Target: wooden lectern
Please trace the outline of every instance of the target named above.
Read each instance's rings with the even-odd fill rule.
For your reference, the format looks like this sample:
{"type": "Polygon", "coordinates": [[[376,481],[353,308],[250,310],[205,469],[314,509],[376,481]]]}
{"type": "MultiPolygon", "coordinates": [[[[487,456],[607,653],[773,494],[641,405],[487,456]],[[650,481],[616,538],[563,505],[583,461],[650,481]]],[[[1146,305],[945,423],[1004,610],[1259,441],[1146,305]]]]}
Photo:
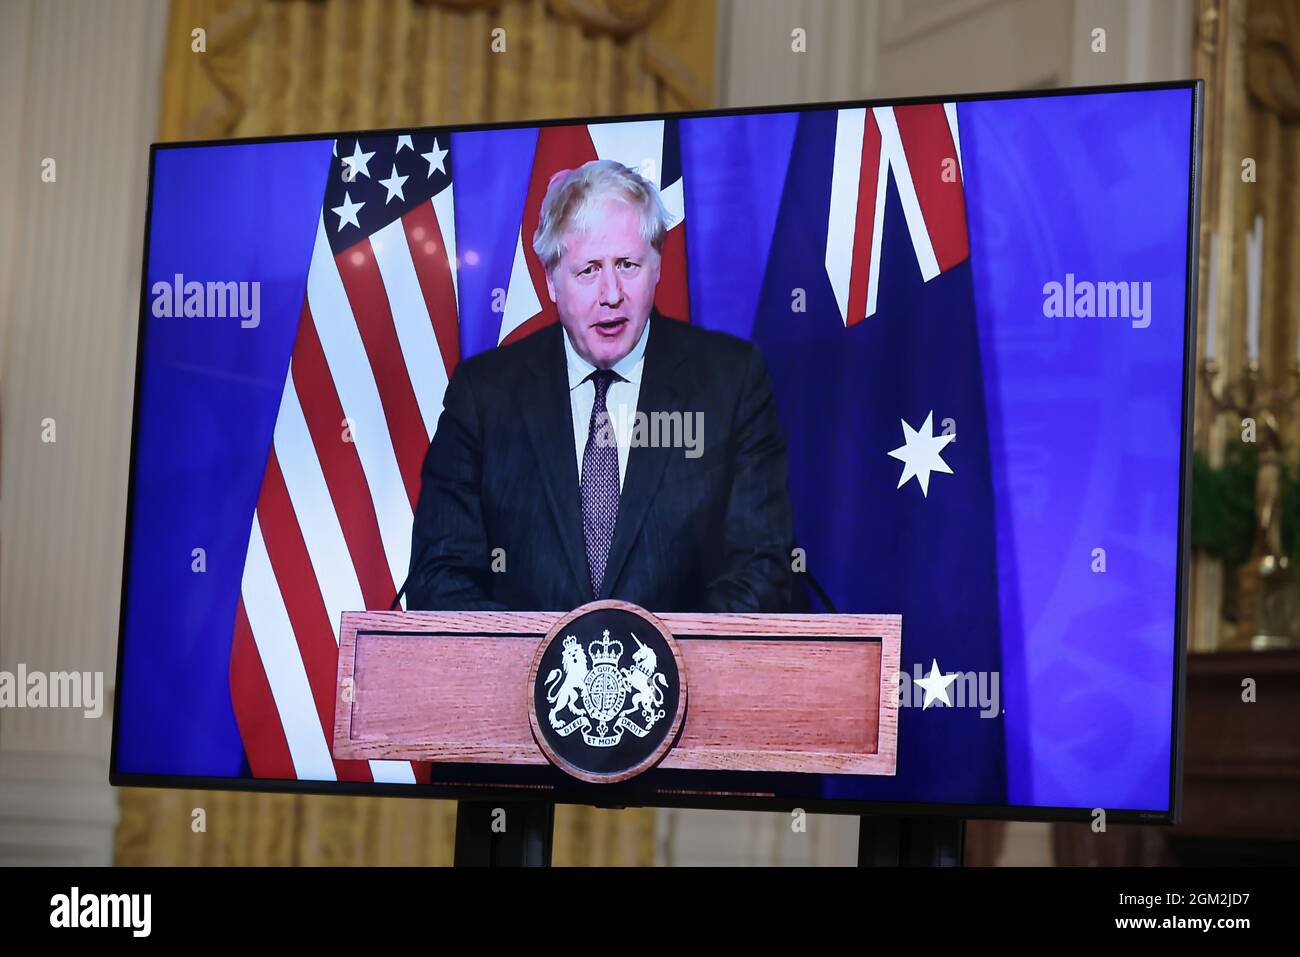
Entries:
{"type": "MultiPolygon", "coordinates": [[[[685,770],[891,775],[896,772],[901,615],[721,614],[650,613],[629,603],[608,600],[589,603],[571,612],[352,612],[342,615],[333,750],[335,757],[488,765],[554,765],[583,782],[622,782],[654,767],[685,770]],[[633,746],[652,744],[620,766],[613,747],[584,768],[581,753],[595,753],[621,735],[633,746]],[[621,615],[636,626],[598,628],[599,639],[582,626],[621,615]],[[558,693],[567,686],[569,711],[560,720],[558,693]]],[[[524,822],[506,835],[491,834],[492,805],[462,800],[458,808],[456,864],[548,864],[554,805],[535,801],[506,802],[511,821],[524,822]]]]}
{"type": "Polygon", "coordinates": [[[530,674],[540,646],[581,616],[606,608],[628,609],[661,623],[678,645],[690,691],[679,732],[657,766],[681,769],[893,775],[896,768],[901,617],[894,615],[715,614],[650,614],[620,601],[592,602],[569,614],[524,612],[345,612],[341,632],[333,755],[339,758],[494,764],[539,765],[549,761],[529,722],[530,674]]]}

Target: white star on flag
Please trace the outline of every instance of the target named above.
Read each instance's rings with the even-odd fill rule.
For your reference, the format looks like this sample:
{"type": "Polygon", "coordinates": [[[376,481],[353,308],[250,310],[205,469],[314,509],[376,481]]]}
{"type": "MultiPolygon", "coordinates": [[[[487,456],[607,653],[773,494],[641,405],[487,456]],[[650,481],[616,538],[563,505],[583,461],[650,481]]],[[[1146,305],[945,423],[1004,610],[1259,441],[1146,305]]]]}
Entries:
{"type": "Polygon", "coordinates": [[[402,186],[409,177],[407,176],[398,176],[395,163],[394,163],[390,178],[385,180],[378,180],[379,184],[384,186],[387,191],[387,195],[385,199],[385,206],[394,197],[398,198],[404,202],[405,198],[403,193],[402,186]]]}
{"type": "Polygon", "coordinates": [[[916,477],[924,496],[928,498],[928,485],[931,471],[952,474],[952,470],[941,458],[940,451],[955,438],[955,434],[934,435],[932,423],[933,412],[931,410],[920,430],[913,430],[905,420],[900,420],[904,431],[904,446],[891,450],[888,455],[904,462],[904,469],[896,488],[901,488],[909,479],[916,477]]]}
{"type": "Polygon", "coordinates": [[[435,137],[431,151],[420,155],[430,164],[426,178],[431,177],[435,168],[439,171],[445,173],[444,160],[448,151],[440,148],[437,140],[435,137]]]}
{"type": "Polygon", "coordinates": [[[948,674],[941,673],[937,664],[937,659],[932,659],[932,668],[928,677],[915,679],[913,683],[921,688],[924,692],[923,711],[936,701],[941,701],[945,706],[953,707],[948,694],[948,688],[957,677],[956,673],[948,674]]]}
{"type": "Polygon", "coordinates": [[[359,175],[371,176],[368,170],[368,161],[375,155],[374,151],[362,153],[358,139],[355,145],[353,154],[348,157],[342,157],[341,161],[349,165],[350,176],[349,181],[359,175]]]}
{"type": "Polygon", "coordinates": [[[399,135],[397,141],[397,145],[395,153],[400,153],[403,148],[409,148],[414,149],[411,135],[407,134],[403,135],[399,135]]]}
{"type": "Polygon", "coordinates": [[[359,228],[359,223],[357,219],[357,212],[365,205],[364,201],[360,203],[353,203],[349,195],[345,190],[344,204],[330,209],[341,218],[335,231],[341,231],[342,227],[349,224],[359,228]]]}

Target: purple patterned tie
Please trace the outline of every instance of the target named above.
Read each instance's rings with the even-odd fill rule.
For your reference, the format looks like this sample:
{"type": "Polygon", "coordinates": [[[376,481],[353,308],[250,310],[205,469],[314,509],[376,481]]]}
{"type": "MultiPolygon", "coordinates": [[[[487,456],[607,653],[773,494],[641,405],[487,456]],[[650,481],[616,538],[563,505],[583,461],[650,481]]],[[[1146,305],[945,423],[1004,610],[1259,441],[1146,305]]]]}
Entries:
{"type": "Polygon", "coordinates": [[[620,377],[612,371],[598,369],[588,376],[595,386],[595,395],[584,454],[580,490],[585,543],[593,595],[599,595],[617,516],[620,492],[618,451],[606,406],[606,396],[609,385],[620,377]]]}

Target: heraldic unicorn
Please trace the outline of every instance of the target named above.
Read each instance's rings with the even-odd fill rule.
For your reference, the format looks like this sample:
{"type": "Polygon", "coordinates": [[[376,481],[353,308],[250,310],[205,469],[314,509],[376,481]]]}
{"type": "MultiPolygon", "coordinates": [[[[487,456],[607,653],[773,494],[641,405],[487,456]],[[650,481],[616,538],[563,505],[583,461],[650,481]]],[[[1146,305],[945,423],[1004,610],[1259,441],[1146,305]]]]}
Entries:
{"type": "Polygon", "coordinates": [[[658,669],[656,653],[630,633],[639,648],[632,656],[632,668],[619,667],[624,651],[622,642],[611,639],[607,628],[600,640],[592,641],[585,651],[574,635],[564,637],[561,659],[563,667],[552,669],[546,680],[550,724],[562,738],[578,730],[587,744],[593,747],[612,747],[619,744],[625,730],[642,739],[665,714],[662,706],[668,681],[658,669]],[[572,716],[566,723],[560,716],[566,708],[572,716]],[[628,717],[639,711],[640,723],[628,717]]]}

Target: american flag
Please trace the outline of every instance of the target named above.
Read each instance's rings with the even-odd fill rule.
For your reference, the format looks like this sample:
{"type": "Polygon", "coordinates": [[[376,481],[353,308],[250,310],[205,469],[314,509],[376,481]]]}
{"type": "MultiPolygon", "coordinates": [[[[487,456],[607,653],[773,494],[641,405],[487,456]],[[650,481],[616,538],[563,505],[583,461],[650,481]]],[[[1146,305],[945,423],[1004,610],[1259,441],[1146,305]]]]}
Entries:
{"type": "MultiPolygon", "coordinates": [[[[252,775],[263,778],[427,783],[429,765],[408,762],[336,760],[331,751],[339,629],[343,610],[388,609],[406,576],[422,462],[436,427],[446,385],[461,354],[453,167],[456,137],[446,130],[340,138],[335,144],[307,279],[307,289],[251,529],[234,629],[230,669],[232,703],[252,775]]],[[[658,184],[674,225],[666,241],[656,302],[665,314],[688,319],[684,195],[677,121],[650,120],[627,123],[557,126],[540,129],[520,224],[503,310],[467,309],[472,321],[498,323],[494,342],[514,341],[557,319],[531,241],[547,184],[554,173],[597,158],[616,158],[658,184]]]]}
{"type": "Polygon", "coordinates": [[[339,626],[343,610],[388,608],[406,573],[422,461],[441,410],[444,389],[459,357],[456,244],[450,136],[445,132],[337,140],[318,222],[299,327],[289,364],[245,561],[231,657],[231,699],[254,777],[396,782],[428,780],[427,770],[403,761],[336,761],[331,753],[339,626]]]}

